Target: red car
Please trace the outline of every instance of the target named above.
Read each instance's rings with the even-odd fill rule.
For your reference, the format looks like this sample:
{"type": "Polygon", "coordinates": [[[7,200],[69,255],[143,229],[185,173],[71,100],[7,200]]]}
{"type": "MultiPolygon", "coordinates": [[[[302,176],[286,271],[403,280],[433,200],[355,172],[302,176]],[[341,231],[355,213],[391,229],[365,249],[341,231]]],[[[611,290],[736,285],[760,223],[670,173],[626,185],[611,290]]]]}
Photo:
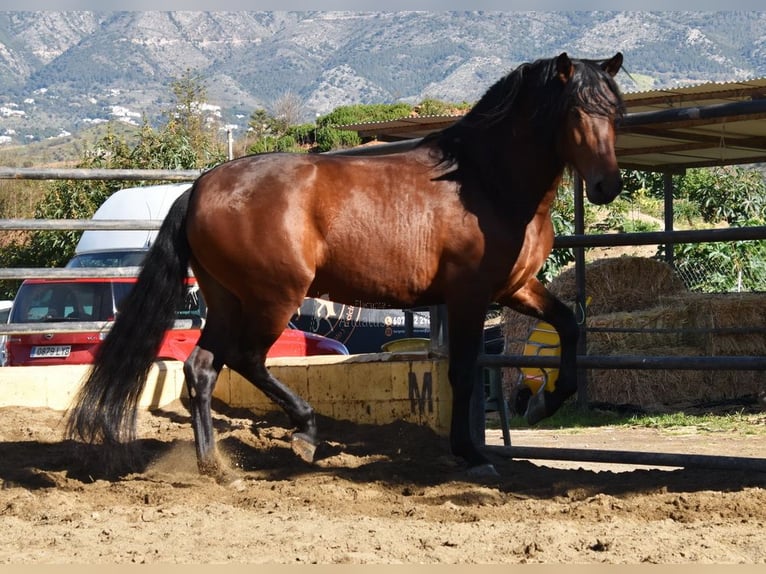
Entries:
{"type": "MultiPolygon", "coordinates": [[[[23,282],[16,296],[10,315],[9,324],[21,324],[54,322],[113,321],[120,303],[135,283],[135,278],[93,279],[89,278],[58,280],[30,279],[23,282]]],[[[58,333],[39,333],[7,336],[7,366],[79,364],[90,364],[99,345],[108,332],[108,326],[101,331],[58,333]]],[[[172,359],[184,361],[197,343],[206,312],[205,306],[194,279],[190,277],[186,298],[178,310],[174,328],[168,331],[158,354],[158,359],[172,359]]],[[[332,354],[347,355],[348,349],[338,341],[288,327],[270,350],[268,357],[304,356],[332,354]]]]}

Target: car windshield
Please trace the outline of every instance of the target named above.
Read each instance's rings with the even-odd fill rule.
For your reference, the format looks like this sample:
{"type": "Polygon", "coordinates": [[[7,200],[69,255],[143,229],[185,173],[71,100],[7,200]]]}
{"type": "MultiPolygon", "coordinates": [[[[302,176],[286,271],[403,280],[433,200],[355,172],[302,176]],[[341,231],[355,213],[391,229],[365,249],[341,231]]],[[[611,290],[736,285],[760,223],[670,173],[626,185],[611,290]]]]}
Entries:
{"type": "Polygon", "coordinates": [[[66,267],[70,268],[85,267],[129,267],[141,265],[146,254],[146,250],[140,251],[113,251],[86,253],[76,255],[67,263],[66,267]]]}
{"type": "MultiPolygon", "coordinates": [[[[119,311],[120,305],[135,283],[112,281],[95,281],[79,282],[66,282],[24,283],[19,290],[11,314],[10,323],[26,323],[72,321],[112,321],[115,316],[115,310],[119,311]]],[[[176,314],[179,329],[200,326],[205,315],[206,309],[197,284],[188,285],[185,298],[179,303],[176,314]]]]}
{"type": "Polygon", "coordinates": [[[10,322],[17,323],[51,322],[60,321],[105,321],[114,317],[114,308],[110,282],[63,282],[61,283],[26,283],[19,289],[11,315],[10,322]]]}

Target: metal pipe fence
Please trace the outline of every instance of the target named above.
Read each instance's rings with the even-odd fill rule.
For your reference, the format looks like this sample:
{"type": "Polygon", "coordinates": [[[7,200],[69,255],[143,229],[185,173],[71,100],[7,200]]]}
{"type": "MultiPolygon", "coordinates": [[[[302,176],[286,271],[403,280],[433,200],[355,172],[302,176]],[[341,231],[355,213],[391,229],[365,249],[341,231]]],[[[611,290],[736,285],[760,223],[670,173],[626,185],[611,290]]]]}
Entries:
{"type": "MultiPolygon", "coordinates": [[[[127,169],[29,168],[0,167],[0,180],[96,180],[142,182],[147,181],[192,182],[201,174],[201,170],[127,169]]],[[[32,219],[0,219],[0,231],[35,230],[61,231],[82,230],[158,230],[161,222],[154,220],[32,219]]],[[[126,277],[137,277],[140,267],[120,267],[116,268],[0,268],[0,280],[27,279],[121,278],[126,277]]],[[[16,324],[0,324],[0,336],[19,334],[101,331],[109,328],[110,322],[81,322],[16,324]]]]}
{"type": "MultiPolygon", "coordinates": [[[[766,225],[757,227],[613,234],[580,234],[556,237],[554,247],[578,248],[612,246],[691,243],[766,239],[766,225]]],[[[766,369],[766,360],[762,357],[667,357],[591,356],[580,354],[578,358],[578,368],[692,369],[766,369]]],[[[199,170],[81,169],[53,169],[7,168],[0,167],[0,179],[48,179],[151,181],[193,181],[201,174],[199,170]]],[[[21,230],[157,230],[161,222],[149,220],[136,220],[16,219],[0,219],[0,231],[21,230]]],[[[140,268],[136,267],[116,268],[0,268],[0,280],[13,279],[45,278],[60,279],[84,278],[136,277],[140,268]]],[[[557,366],[553,359],[541,357],[481,355],[480,364],[485,367],[557,366]]],[[[35,331],[0,324],[0,335],[22,332],[52,332],[53,324],[42,324],[32,326],[35,331]]],[[[96,322],[69,323],[68,331],[101,330],[106,326],[96,322]]],[[[403,146],[392,146],[391,153],[413,146],[412,141],[403,146]]],[[[56,329],[66,329],[63,325],[56,325],[56,329]]],[[[342,153],[350,154],[353,150],[346,150],[342,153]]]]}
{"type": "MultiPolygon", "coordinates": [[[[518,447],[486,447],[501,455],[517,458],[531,457],[545,459],[642,463],[675,466],[695,466],[707,468],[766,468],[766,459],[741,459],[678,454],[632,453],[605,451],[553,449],[526,449],[518,447]]],[[[665,244],[766,239],[766,227],[748,228],[613,234],[584,235],[579,227],[577,235],[557,237],[554,246],[580,249],[604,246],[665,244]]],[[[607,356],[582,354],[578,351],[577,361],[578,369],[593,369],[766,370],[766,356],[681,357],[677,356],[607,356]]],[[[199,171],[153,170],[13,169],[0,167],[0,179],[89,179],[137,181],[191,181],[200,175],[199,171]]],[[[152,230],[159,228],[159,222],[146,220],[60,220],[4,219],[0,221],[0,231],[23,230],[152,230]]],[[[0,269],[0,279],[112,277],[135,277],[139,271],[139,267],[105,268],[42,269],[34,268],[0,269]]],[[[46,332],[103,331],[110,327],[109,322],[57,322],[25,325],[0,325],[0,336],[46,332]]],[[[496,372],[502,367],[558,367],[558,358],[483,354],[479,358],[480,367],[496,372]]],[[[485,405],[471,405],[472,432],[483,438],[485,424],[484,418],[485,405]]],[[[446,324],[439,312],[432,312],[431,327],[446,324]]],[[[414,142],[406,142],[404,146],[391,146],[392,153],[412,146],[414,142]]],[[[510,445],[508,427],[503,428],[504,435],[510,445]]],[[[477,389],[484,384],[477,379],[477,389]]]]}

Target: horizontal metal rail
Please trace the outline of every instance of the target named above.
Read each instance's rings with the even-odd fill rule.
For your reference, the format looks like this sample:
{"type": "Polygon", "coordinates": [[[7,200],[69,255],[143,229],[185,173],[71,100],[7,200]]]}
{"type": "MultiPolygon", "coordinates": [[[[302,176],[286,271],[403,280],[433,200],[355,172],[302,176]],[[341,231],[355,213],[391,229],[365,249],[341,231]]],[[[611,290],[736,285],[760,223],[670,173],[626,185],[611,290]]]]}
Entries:
{"type": "MultiPolygon", "coordinates": [[[[680,334],[703,335],[724,335],[747,334],[761,334],[766,333],[766,325],[762,326],[736,327],[702,327],[698,328],[688,327],[669,328],[629,327],[581,327],[587,333],[641,334],[680,334]]],[[[526,340],[518,340],[522,343],[526,340]]]]}
{"type": "MultiPolygon", "coordinates": [[[[642,245],[669,243],[693,243],[766,239],[766,226],[753,226],[750,227],[677,231],[666,231],[616,234],[612,233],[558,236],[554,241],[554,248],[642,245]]],[[[87,219],[32,219],[14,218],[12,219],[0,219],[0,230],[10,231],[15,230],[157,230],[161,225],[161,220],[130,220],[108,219],[99,220],[87,219]]]]}
{"type": "Polygon", "coordinates": [[[89,219],[31,219],[14,218],[10,219],[0,219],[0,230],[10,231],[15,230],[129,230],[156,230],[161,226],[162,220],[139,220],[89,219]]]}
{"type": "Polygon", "coordinates": [[[627,114],[617,122],[616,128],[618,132],[630,132],[633,128],[655,125],[662,125],[663,129],[694,124],[715,123],[722,123],[731,120],[734,115],[736,121],[742,121],[746,119],[760,119],[766,116],[766,99],[761,98],[747,101],[725,103],[702,106],[694,106],[653,111],[635,112],[627,114]]]}
{"type": "Polygon", "coordinates": [[[80,168],[28,168],[0,167],[0,179],[39,180],[111,180],[148,181],[152,180],[182,182],[196,180],[204,170],[149,169],[102,169],[80,168]]]}
{"type": "Polygon", "coordinates": [[[138,276],[141,268],[137,266],[129,267],[107,267],[99,268],[95,267],[89,268],[80,267],[66,268],[0,268],[0,280],[21,279],[65,279],[88,278],[115,278],[134,277],[138,276]]]}
{"type": "MultiPolygon", "coordinates": [[[[589,369],[629,369],[662,370],[666,369],[681,370],[766,370],[766,356],[665,356],[601,355],[577,355],[577,367],[589,369]]],[[[554,368],[560,367],[560,358],[551,356],[501,355],[492,355],[484,354],[479,357],[479,366],[488,368],[521,367],[554,368]]]]}
{"type": "Polygon", "coordinates": [[[586,234],[559,236],[554,239],[554,248],[627,246],[671,243],[675,244],[766,239],[766,226],[754,226],[750,227],[738,227],[719,229],[714,229],[628,233],[586,234]]]}
{"type": "MultiPolygon", "coordinates": [[[[766,239],[766,226],[754,226],[754,227],[643,233],[576,235],[555,237],[554,248],[644,245],[668,243],[691,243],[766,239]]],[[[53,220],[21,219],[0,219],[0,230],[21,230],[25,229],[46,230],[154,230],[159,228],[162,222],[154,220],[83,220],[75,219],[53,220]]],[[[7,279],[42,278],[71,278],[80,276],[103,277],[107,275],[77,275],[65,270],[48,268],[8,268],[0,270],[0,280],[7,279]]]]}
{"type": "MultiPolygon", "coordinates": [[[[106,332],[110,330],[115,321],[52,321],[50,322],[24,323],[18,323],[0,324],[0,336],[9,335],[21,335],[47,333],[58,334],[63,333],[86,332],[106,332]]],[[[171,328],[174,329],[189,329],[194,328],[190,319],[177,319],[171,328]]]]}
{"type": "Polygon", "coordinates": [[[0,335],[19,335],[43,333],[50,333],[54,334],[78,332],[95,332],[108,331],[113,324],[113,321],[73,321],[55,322],[24,323],[18,323],[0,324],[0,335]]]}

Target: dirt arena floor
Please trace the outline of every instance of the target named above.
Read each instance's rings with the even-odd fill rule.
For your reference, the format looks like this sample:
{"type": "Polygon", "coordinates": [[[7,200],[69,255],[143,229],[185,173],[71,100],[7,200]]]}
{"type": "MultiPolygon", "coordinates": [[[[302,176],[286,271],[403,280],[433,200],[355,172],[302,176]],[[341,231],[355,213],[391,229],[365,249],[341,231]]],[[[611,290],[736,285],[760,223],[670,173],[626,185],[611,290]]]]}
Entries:
{"type": "MultiPolygon", "coordinates": [[[[446,441],[421,428],[400,424],[372,428],[322,419],[321,459],[312,467],[300,462],[289,448],[289,432],[282,417],[252,419],[248,413],[217,408],[214,415],[220,446],[239,478],[225,486],[197,474],[188,412],[179,401],[164,410],[140,415],[140,441],[149,461],[143,471],[113,480],[93,479],[78,461],[78,445],[61,440],[63,413],[46,409],[0,408],[0,563],[323,563],[729,563],[766,564],[766,474],[758,472],[644,468],[588,464],[495,459],[501,477],[469,481],[461,466],[449,455],[446,441]]],[[[766,457],[766,434],[665,431],[607,427],[577,432],[526,430],[513,432],[513,444],[702,453],[766,457]]],[[[501,443],[498,432],[488,432],[488,442],[501,443]]],[[[766,425],[766,413],[755,424],[766,425]]]]}

